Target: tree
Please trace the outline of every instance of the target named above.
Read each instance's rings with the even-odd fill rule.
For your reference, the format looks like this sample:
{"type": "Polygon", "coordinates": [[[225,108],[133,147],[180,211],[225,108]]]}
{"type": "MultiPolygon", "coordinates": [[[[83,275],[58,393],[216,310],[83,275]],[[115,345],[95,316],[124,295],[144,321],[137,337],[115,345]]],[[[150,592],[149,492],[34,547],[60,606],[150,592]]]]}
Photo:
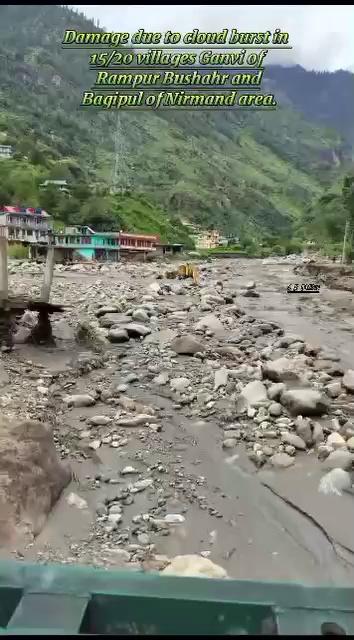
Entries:
{"type": "Polygon", "coordinates": [[[117,217],[112,210],[111,200],[97,197],[92,197],[86,201],[86,202],[81,208],[79,218],[82,223],[91,226],[98,231],[110,231],[117,228],[117,217]]]}

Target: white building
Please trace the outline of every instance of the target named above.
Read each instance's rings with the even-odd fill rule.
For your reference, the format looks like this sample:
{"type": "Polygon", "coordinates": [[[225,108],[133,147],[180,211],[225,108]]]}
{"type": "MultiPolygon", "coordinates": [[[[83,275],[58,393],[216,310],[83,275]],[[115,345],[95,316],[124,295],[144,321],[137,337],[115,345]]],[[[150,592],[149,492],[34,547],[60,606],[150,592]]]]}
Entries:
{"type": "Polygon", "coordinates": [[[56,188],[58,191],[69,194],[70,192],[69,186],[67,180],[45,180],[44,182],[39,185],[40,189],[44,189],[44,190],[48,187],[52,186],[56,188]]]}
{"type": "Polygon", "coordinates": [[[51,226],[51,216],[42,209],[8,206],[4,206],[0,208],[0,223],[3,233],[0,235],[5,235],[10,243],[43,244],[48,244],[52,229],[51,226]]]}
{"type": "Polygon", "coordinates": [[[8,145],[0,145],[0,159],[7,159],[11,158],[13,154],[13,150],[12,146],[8,145]]]}

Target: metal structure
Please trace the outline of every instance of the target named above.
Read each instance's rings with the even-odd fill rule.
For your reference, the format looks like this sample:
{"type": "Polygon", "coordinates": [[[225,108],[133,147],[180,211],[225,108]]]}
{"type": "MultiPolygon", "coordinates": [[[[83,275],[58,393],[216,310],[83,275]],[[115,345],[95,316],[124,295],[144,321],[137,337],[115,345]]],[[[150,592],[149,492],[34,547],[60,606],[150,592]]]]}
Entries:
{"type": "Polygon", "coordinates": [[[95,634],[123,636],[132,635],[284,635],[352,635],[354,631],[354,588],[337,586],[314,587],[297,584],[244,580],[177,577],[131,571],[110,571],[81,566],[28,564],[21,562],[0,562],[0,635],[71,635],[95,634]]]}
{"type": "Polygon", "coordinates": [[[114,139],[114,159],[111,182],[110,193],[115,194],[119,193],[124,194],[130,186],[130,173],[128,165],[128,148],[125,137],[120,114],[118,112],[117,117],[114,139]]]}

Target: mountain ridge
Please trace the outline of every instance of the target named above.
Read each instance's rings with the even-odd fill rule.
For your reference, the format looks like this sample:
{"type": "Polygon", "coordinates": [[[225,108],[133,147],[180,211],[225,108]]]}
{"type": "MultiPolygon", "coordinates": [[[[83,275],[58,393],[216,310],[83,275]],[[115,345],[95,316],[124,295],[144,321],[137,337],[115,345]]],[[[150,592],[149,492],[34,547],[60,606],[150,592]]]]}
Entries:
{"type": "MultiPolygon", "coordinates": [[[[268,233],[292,234],[294,222],[298,223],[306,206],[321,195],[324,188],[336,180],[351,156],[351,130],[340,132],[327,127],[338,115],[327,110],[324,116],[325,128],[292,108],[296,97],[287,83],[279,85],[281,73],[275,65],[265,68],[266,81],[278,85],[282,105],[276,113],[212,112],[159,112],[121,113],[123,154],[131,191],[136,199],[144,198],[159,211],[160,226],[163,217],[170,226],[170,234],[181,233],[180,217],[204,227],[216,226],[225,232],[250,234],[255,237],[268,233]]],[[[114,159],[114,139],[116,120],[113,113],[79,110],[80,92],[92,86],[94,75],[88,69],[88,51],[63,51],[60,44],[64,31],[69,28],[85,31],[99,30],[93,22],[65,7],[8,5],[0,7],[0,54],[4,63],[0,66],[0,144],[13,144],[16,150],[15,160],[5,162],[20,163],[13,169],[33,181],[33,199],[44,205],[46,196],[36,189],[39,182],[54,175],[94,187],[95,195],[102,198],[102,210],[107,211],[107,223],[114,224],[114,212],[119,210],[109,193],[114,159]]],[[[88,206],[87,200],[94,197],[86,190],[85,198],[76,194],[69,207],[52,199],[52,211],[58,219],[80,219],[90,211],[88,222],[95,224],[94,206],[88,206]]],[[[130,217],[131,230],[137,230],[137,215],[130,217]]],[[[20,197],[15,188],[10,192],[13,198],[20,197]]],[[[6,184],[14,184],[14,179],[9,174],[6,184]]],[[[149,213],[150,229],[154,230],[154,223],[149,213]]],[[[144,218],[144,207],[139,207],[144,218]]],[[[129,216],[124,223],[129,226],[129,216]]]]}

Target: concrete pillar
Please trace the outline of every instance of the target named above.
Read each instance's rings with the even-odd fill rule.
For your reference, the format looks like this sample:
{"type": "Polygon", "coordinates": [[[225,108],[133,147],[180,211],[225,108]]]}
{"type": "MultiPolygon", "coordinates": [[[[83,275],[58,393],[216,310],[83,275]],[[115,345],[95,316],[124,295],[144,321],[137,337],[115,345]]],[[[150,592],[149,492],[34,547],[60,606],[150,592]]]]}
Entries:
{"type": "Polygon", "coordinates": [[[50,292],[52,283],[54,267],[54,246],[48,246],[47,253],[45,268],[44,273],[44,278],[42,287],[41,292],[41,300],[45,302],[49,302],[50,292]]]}
{"type": "Polygon", "coordinates": [[[8,299],[8,246],[7,237],[0,235],[0,302],[8,299]]]}

